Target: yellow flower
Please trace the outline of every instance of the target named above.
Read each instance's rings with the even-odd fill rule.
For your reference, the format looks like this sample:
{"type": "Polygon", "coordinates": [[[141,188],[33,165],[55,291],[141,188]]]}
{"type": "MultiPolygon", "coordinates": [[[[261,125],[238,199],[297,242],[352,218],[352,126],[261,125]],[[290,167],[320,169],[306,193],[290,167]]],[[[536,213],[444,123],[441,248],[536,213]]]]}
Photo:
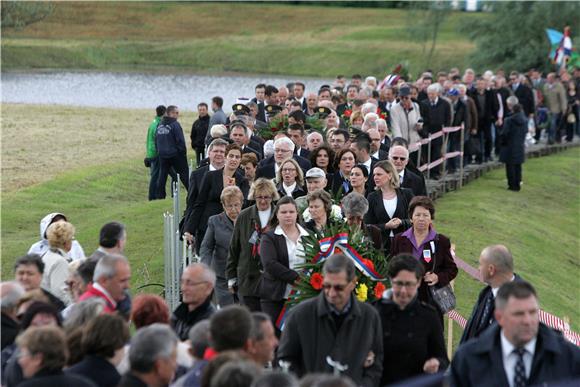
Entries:
{"type": "Polygon", "coordinates": [[[368,288],[365,284],[361,284],[357,287],[356,292],[356,296],[359,301],[364,302],[367,300],[368,294],[368,288]]]}

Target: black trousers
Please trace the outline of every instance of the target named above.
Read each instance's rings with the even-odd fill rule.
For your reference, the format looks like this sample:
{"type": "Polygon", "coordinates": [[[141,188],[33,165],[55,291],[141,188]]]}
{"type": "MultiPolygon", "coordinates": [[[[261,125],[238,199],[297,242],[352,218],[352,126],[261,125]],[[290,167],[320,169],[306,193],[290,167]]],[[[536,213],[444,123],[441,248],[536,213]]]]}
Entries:
{"type": "Polygon", "coordinates": [[[197,148],[195,149],[196,155],[196,164],[198,168],[200,164],[201,164],[201,162],[205,157],[205,149],[203,148],[197,148]]]}
{"type": "Polygon", "coordinates": [[[276,333],[277,337],[280,337],[281,332],[276,325],[276,322],[281,312],[286,301],[285,300],[275,301],[262,299],[260,300],[262,312],[266,313],[270,317],[275,328],[276,333]]]}
{"type": "Polygon", "coordinates": [[[520,191],[520,184],[522,176],[522,164],[506,164],[506,172],[508,183],[508,189],[516,191],[520,191]]]}
{"type": "Polygon", "coordinates": [[[165,187],[168,174],[171,167],[173,167],[179,176],[182,183],[187,191],[189,187],[189,166],[188,166],[186,154],[179,154],[175,156],[170,158],[165,158],[159,157],[160,169],[157,188],[158,192],[158,199],[164,199],[166,196],[166,191],[165,187]]]}
{"type": "MultiPolygon", "coordinates": [[[[480,138],[483,156],[485,161],[489,160],[491,156],[491,153],[493,146],[492,138],[491,123],[486,121],[482,122],[480,121],[478,124],[480,138]]],[[[481,160],[477,160],[478,162],[481,160]]]]}
{"type": "Polygon", "coordinates": [[[262,311],[261,307],[260,298],[256,296],[245,296],[241,295],[239,296],[240,302],[241,304],[246,306],[252,312],[260,312],[262,311]]]}
{"type": "MultiPolygon", "coordinates": [[[[443,137],[439,137],[439,138],[432,140],[430,144],[431,150],[430,158],[429,163],[433,162],[441,158],[442,152],[441,153],[443,142],[443,137]]],[[[431,169],[430,176],[431,178],[438,179],[441,174],[441,164],[431,169]]]]}

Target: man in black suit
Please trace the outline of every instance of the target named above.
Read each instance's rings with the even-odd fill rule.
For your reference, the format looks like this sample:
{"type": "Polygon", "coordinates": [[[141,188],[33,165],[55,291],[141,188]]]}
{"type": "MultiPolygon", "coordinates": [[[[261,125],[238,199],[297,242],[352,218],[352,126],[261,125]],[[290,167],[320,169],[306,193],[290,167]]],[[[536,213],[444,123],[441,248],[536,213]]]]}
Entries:
{"type": "Polygon", "coordinates": [[[365,166],[369,176],[366,185],[369,192],[373,190],[375,186],[373,175],[373,171],[375,164],[380,161],[370,156],[371,149],[370,145],[371,141],[369,135],[366,133],[361,133],[351,142],[350,149],[355,153],[356,159],[356,163],[365,166]]]}
{"type": "Polygon", "coordinates": [[[301,82],[295,82],[294,85],[293,90],[293,94],[295,99],[300,102],[301,106],[301,110],[305,110],[307,107],[307,103],[306,99],[304,95],[305,89],[305,84],[301,82]]]}
{"type": "MultiPolygon", "coordinates": [[[[476,89],[469,90],[468,95],[473,98],[476,106],[478,121],[478,134],[481,145],[481,150],[485,161],[491,161],[491,151],[493,146],[492,141],[491,127],[492,123],[496,121],[498,106],[498,102],[493,91],[487,88],[487,82],[483,77],[478,77],[476,83],[476,89]]],[[[475,162],[482,163],[481,155],[478,155],[475,162]]]]}
{"type": "MultiPolygon", "coordinates": [[[[447,101],[440,97],[441,86],[438,84],[432,84],[427,89],[428,98],[423,103],[426,114],[424,117],[424,124],[428,131],[432,134],[439,132],[444,127],[448,127],[451,122],[451,106],[447,101]]],[[[430,145],[431,149],[431,157],[429,162],[433,162],[441,158],[443,140],[442,136],[431,141],[430,145]]],[[[431,170],[431,178],[438,179],[440,175],[440,165],[431,170]]]]}
{"type": "Polygon", "coordinates": [[[371,151],[371,156],[376,159],[380,161],[381,160],[386,160],[388,157],[388,150],[382,149],[381,144],[381,135],[377,129],[370,129],[367,133],[369,136],[371,142],[370,145],[371,151]]]}
{"type": "Polygon", "coordinates": [[[209,162],[204,166],[199,167],[190,174],[189,183],[189,187],[186,202],[186,208],[184,212],[184,215],[180,223],[180,233],[183,234],[184,226],[188,222],[198,195],[204,177],[208,171],[212,171],[222,169],[225,163],[225,153],[228,142],[223,139],[214,139],[208,148],[208,156],[209,162]]]}
{"type": "Polygon", "coordinates": [[[350,84],[347,88],[347,92],[346,96],[347,102],[345,103],[339,104],[336,109],[336,112],[338,116],[342,116],[346,110],[351,110],[353,101],[357,98],[360,88],[354,84],[350,84]]]}
{"type": "Polygon", "coordinates": [[[299,124],[293,124],[289,126],[287,132],[289,137],[295,144],[294,154],[305,158],[309,158],[310,152],[308,149],[304,148],[304,144],[306,133],[303,125],[299,124]]]}
{"type": "Polygon", "coordinates": [[[427,196],[426,184],[422,176],[416,174],[407,168],[409,157],[408,149],[401,145],[393,145],[389,152],[389,159],[393,164],[398,173],[401,187],[411,189],[415,196],[427,196]]]}
{"type": "Polygon", "coordinates": [[[265,89],[265,95],[264,93],[265,98],[264,103],[265,114],[264,117],[259,117],[259,119],[266,123],[269,122],[270,117],[268,115],[266,106],[271,105],[275,105],[275,106],[279,105],[279,100],[278,93],[279,91],[275,86],[271,85],[267,85],[265,89]]]}
{"type": "Polygon", "coordinates": [[[521,82],[521,75],[516,71],[512,71],[510,74],[510,84],[512,93],[517,97],[519,102],[522,106],[525,114],[529,118],[533,117],[534,113],[534,106],[535,106],[533,93],[531,88],[521,82]]]}
{"type": "MultiPolygon", "coordinates": [[[[467,127],[467,123],[469,122],[466,104],[461,100],[458,89],[453,88],[448,91],[448,96],[451,102],[451,106],[453,114],[453,119],[451,125],[453,127],[462,126],[467,127]]],[[[447,152],[453,152],[461,150],[461,131],[457,131],[450,133],[449,132],[447,152]]],[[[458,166],[460,156],[458,156],[449,160],[447,166],[449,173],[454,173],[458,166]]]]}
{"type": "Polygon", "coordinates": [[[509,250],[504,245],[494,245],[484,248],[479,257],[479,271],[482,279],[487,285],[479,294],[478,299],[474,307],[462,336],[460,343],[462,344],[471,339],[479,336],[488,328],[496,322],[494,314],[495,308],[495,298],[500,287],[505,283],[522,279],[514,273],[513,258],[509,250]]]}
{"type": "Polygon", "coordinates": [[[263,178],[274,179],[281,163],[285,160],[292,157],[293,159],[297,161],[304,173],[311,167],[310,161],[298,155],[293,155],[293,153],[295,146],[293,142],[288,137],[284,136],[274,141],[274,155],[264,159],[259,164],[256,173],[256,178],[265,177],[263,178]]]}
{"type": "Polygon", "coordinates": [[[561,335],[539,322],[539,305],[536,292],[532,285],[524,281],[511,281],[501,286],[497,293],[494,313],[497,323],[484,332],[481,336],[460,346],[451,364],[450,377],[450,386],[455,387],[488,386],[504,386],[517,387],[543,385],[555,385],[559,382],[569,383],[575,380],[576,386],[580,372],[580,348],[569,342],[561,335]]]}
{"type": "Polygon", "coordinates": [[[255,86],[255,97],[251,101],[257,104],[257,113],[255,118],[260,121],[266,122],[265,103],[264,98],[265,100],[265,94],[266,84],[261,83],[255,86]]]}
{"type": "MultiPolygon", "coordinates": [[[[254,153],[259,161],[262,159],[261,151],[258,150],[249,145],[250,141],[251,131],[247,127],[242,121],[233,121],[230,127],[230,133],[229,138],[235,143],[240,146],[242,150],[242,154],[250,153],[254,153]]],[[[254,146],[259,146],[258,144],[254,146]]]]}

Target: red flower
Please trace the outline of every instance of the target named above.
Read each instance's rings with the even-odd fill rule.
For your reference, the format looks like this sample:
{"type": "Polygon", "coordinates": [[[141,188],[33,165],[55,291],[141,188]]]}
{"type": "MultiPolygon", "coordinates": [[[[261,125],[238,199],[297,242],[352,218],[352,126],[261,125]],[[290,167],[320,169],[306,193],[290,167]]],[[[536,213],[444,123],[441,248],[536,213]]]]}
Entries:
{"type": "Polygon", "coordinates": [[[375,298],[379,299],[381,298],[383,293],[386,289],[386,288],[383,283],[379,282],[375,285],[374,292],[375,298]]]}
{"type": "Polygon", "coordinates": [[[375,270],[374,263],[372,260],[366,259],[363,258],[362,261],[365,265],[366,266],[370,269],[374,271],[375,270]]]}
{"type": "Polygon", "coordinates": [[[310,283],[312,287],[316,290],[320,290],[322,289],[323,281],[323,276],[319,273],[315,273],[311,276],[310,281],[310,283]]]}
{"type": "Polygon", "coordinates": [[[348,109],[349,110],[345,110],[343,114],[345,117],[350,118],[350,117],[352,114],[352,110],[348,109]]]}

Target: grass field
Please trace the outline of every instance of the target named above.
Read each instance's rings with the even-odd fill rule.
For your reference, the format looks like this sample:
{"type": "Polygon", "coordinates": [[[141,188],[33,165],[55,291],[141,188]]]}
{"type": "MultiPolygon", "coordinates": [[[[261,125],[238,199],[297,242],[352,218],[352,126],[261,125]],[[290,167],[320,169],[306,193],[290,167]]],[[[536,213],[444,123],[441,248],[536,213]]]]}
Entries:
{"type": "Polygon", "coordinates": [[[50,16],[21,30],[2,28],[2,65],[4,69],[42,69],[163,70],[212,73],[234,72],[321,76],[331,77],[341,73],[349,75],[353,73],[384,75],[402,61],[409,61],[411,70],[415,73],[426,68],[437,70],[466,66],[465,57],[475,47],[464,35],[457,32],[458,20],[485,17],[480,14],[453,13],[440,30],[436,53],[431,63],[426,63],[423,44],[412,40],[406,25],[419,22],[416,15],[404,10],[303,6],[294,6],[282,4],[231,3],[101,2],[59,2],[50,16]]]}

